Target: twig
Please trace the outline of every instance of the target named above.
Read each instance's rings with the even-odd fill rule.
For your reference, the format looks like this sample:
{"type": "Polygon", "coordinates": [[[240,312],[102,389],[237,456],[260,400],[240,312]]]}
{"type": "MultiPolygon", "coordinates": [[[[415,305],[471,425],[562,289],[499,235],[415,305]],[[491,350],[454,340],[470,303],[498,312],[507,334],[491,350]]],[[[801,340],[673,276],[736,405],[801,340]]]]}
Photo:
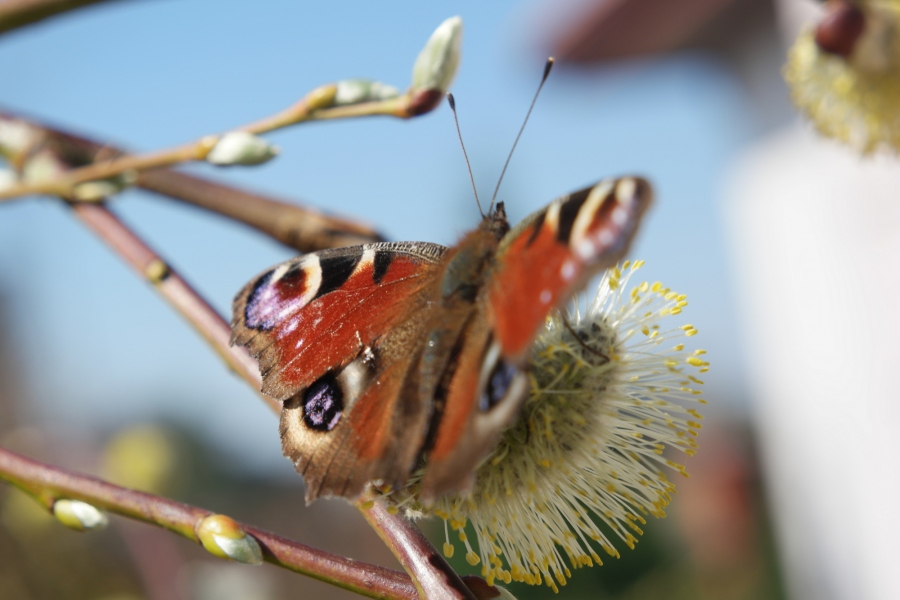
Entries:
{"type": "MultiPolygon", "coordinates": [[[[187,282],[171,269],[165,261],[107,208],[101,204],[76,203],[71,205],[75,215],[100,237],[142,277],[151,283],[164,299],[176,309],[212,347],[231,369],[258,391],[262,385],[257,362],[242,349],[230,346],[231,329],[229,325],[187,282]]],[[[277,413],[281,408],[278,402],[259,392],[260,397],[277,413]]]]}
{"type": "Polygon", "coordinates": [[[0,2],[0,34],[76,9],[104,1],[105,0],[5,0],[0,2]]]}
{"type": "MultiPolygon", "coordinates": [[[[301,252],[309,252],[326,248],[355,245],[376,241],[383,241],[383,237],[371,228],[354,221],[324,214],[309,207],[281,201],[265,196],[169,169],[153,169],[139,174],[136,185],[148,190],[241,222],[301,252]]],[[[17,137],[26,141],[18,144],[13,139],[6,143],[0,136],[0,154],[6,154],[12,165],[21,171],[38,155],[47,154],[59,164],[61,169],[90,164],[105,157],[123,155],[121,150],[0,109],[0,126],[12,131],[25,129],[17,137]]]]}
{"type": "Polygon", "coordinates": [[[431,600],[475,600],[473,593],[419,530],[410,526],[398,527],[406,523],[403,519],[389,513],[383,503],[376,500],[368,503],[372,507],[360,510],[365,519],[391,550],[410,576],[421,597],[431,600]]]}
{"type": "MultiPolygon", "coordinates": [[[[128,173],[135,173],[192,161],[204,160],[221,137],[217,135],[203,137],[196,141],[172,148],[143,154],[125,155],[67,171],[53,178],[19,183],[0,190],[0,201],[17,199],[29,195],[43,194],[71,198],[76,184],[92,181],[105,180],[128,173]]],[[[288,126],[305,122],[381,115],[402,118],[410,118],[432,110],[440,101],[442,94],[436,90],[415,91],[411,90],[399,96],[385,100],[365,102],[343,106],[331,106],[338,88],[335,84],[329,84],[315,89],[294,105],[282,112],[253,123],[239,127],[234,130],[260,134],[288,126]]]]}
{"type": "MultiPolygon", "coordinates": [[[[0,477],[33,496],[50,511],[58,499],[75,499],[129,518],[157,525],[196,542],[195,527],[202,518],[215,513],[147,493],[126,489],[89,476],[78,474],[32,460],[0,447],[0,477]]],[[[312,548],[253,527],[239,525],[243,530],[254,537],[262,548],[265,561],[372,598],[389,598],[401,600],[412,600],[419,597],[409,577],[405,574],[382,567],[359,562],[312,548]]]]}
{"type": "Polygon", "coordinates": [[[138,178],[137,185],[143,188],[191,205],[227,216],[252,227],[285,245],[303,252],[310,252],[327,248],[356,245],[385,240],[382,236],[370,227],[321,213],[309,208],[303,208],[236,188],[168,169],[143,172],[138,178]]]}

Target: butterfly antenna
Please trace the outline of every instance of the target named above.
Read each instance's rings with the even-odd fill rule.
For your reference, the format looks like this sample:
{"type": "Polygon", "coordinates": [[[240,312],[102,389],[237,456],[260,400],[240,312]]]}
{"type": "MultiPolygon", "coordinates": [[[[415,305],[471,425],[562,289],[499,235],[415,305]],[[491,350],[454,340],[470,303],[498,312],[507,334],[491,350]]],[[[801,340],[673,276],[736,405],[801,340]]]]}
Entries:
{"type": "Polygon", "coordinates": [[[451,92],[446,95],[453,115],[456,128],[461,146],[473,189],[474,194],[479,211],[483,217],[485,216],[478,195],[470,162],[467,155],[460,128],[457,115],[455,99],[451,92]]]}
{"type": "Polygon", "coordinates": [[[525,117],[522,125],[518,133],[502,170],[492,197],[489,212],[493,207],[495,202],[504,176],[514,151],[524,130],[541,90],[549,75],[555,61],[554,57],[549,57],[545,65],[543,75],[540,83],[525,117]]]}

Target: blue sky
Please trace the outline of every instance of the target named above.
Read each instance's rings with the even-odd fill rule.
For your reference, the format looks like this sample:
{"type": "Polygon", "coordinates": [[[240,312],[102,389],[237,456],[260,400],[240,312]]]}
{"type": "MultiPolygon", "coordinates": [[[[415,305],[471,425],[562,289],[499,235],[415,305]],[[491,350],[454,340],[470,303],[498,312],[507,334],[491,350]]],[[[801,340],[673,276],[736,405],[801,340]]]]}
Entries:
{"type": "MultiPolygon", "coordinates": [[[[547,50],[539,43],[567,12],[559,4],[547,18],[550,3],[488,2],[369,3],[363,2],[297,3],[280,1],[172,0],[115,3],[0,37],[0,105],[135,150],[151,150],[221,131],[281,110],[318,84],[350,77],[372,77],[404,89],[416,55],[433,28],[456,13],[464,18],[463,58],[454,89],[461,125],[479,190],[489,196],[538,82],[547,50]]],[[[699,343],[711,353],[710,395],[724,403],[742,399],[743,388],[734,311],[719,211],[720,188],[725,170],[748,133],[739,85],[720,64],[699,55],[684,54],[592,70],[556,69],[545,88],[507,174],[500,194],[513,222],[560,195],[612,174],[645,174],[656,186],[658,200],[632,253],[647,260],[644,276],[687,294],[691,303],[684,316],[700,329],[699,343]]],[[[279,454],[275,419],[161,300],[51,199],[31,200],[0,206],[0,292],[6,300],[38,417],[53,425],[110,428],[130,421],[161,417],[191,421],[211,433],[232,460],[256,467],[290,470],[279,454]]],[[[449,109],[406,122],[386,118],[294,127],[269,136],[282,150],[281,157],[261,167],[227,170],[194,166],[193,171],[369,221],[392,238],[451,244],[479,220],[449,109]]],[[[241,227],[139,192],[128,192],[113,207],[225,314],[235,292],[254,274],[292,253],[241,227]]]]}

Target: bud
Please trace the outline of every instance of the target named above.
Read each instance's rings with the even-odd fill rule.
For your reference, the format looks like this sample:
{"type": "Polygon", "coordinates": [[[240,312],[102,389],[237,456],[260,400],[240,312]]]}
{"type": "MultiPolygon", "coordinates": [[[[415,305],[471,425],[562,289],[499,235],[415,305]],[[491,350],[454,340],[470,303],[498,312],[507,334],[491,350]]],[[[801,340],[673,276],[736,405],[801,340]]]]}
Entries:
{"type": "Polygon", "coordinates": [[[84,531],[100,529],[104,528],[108,523],[108,519],[104,512],[93,506],[82,501],[66,499],[62,499],[55,502],[52,509],[53,515],[64,525],[72,529],[79,531],[84,531]]]}
{"type": "Polygon", "coordinates": [[[462,30],[462,19],[456,15],[444,21],[434,32],[417,58],[413,69],[411,86],[413,90],[439,90],[446,93],[452,83],[459,65],[462,30]]]}
{"type": "Polygon", "coordinates": [[[246,564],[258,565],[263,562],[261,549],[257,541],[251,536],[245,533],[241,527],[232,519],[224,515],[209,515],[201,520],[196,527],[196,535],[205,549],[213,555],[246,564]]]}
{"type": "Polygon", "coordinates": [[[95,202],[100,201],[107,197],[114,195],[122,190],[124,186],[117,181],[111,179],[103,180],[89,181],[75,185],[72,190],[72,197],[78,201],[87,202],[95,202]]]}
{"type": "Polygon", "coordinates": [[[15,172],[9,169],[0,169],[0,191],[2,191],[11,187],[12,187],[18,183],[18,178],[15,172]]]}
{"type": "Polygon", "coordinates": [[[56,157],[47,151],[40,151],[29,157],[22,166],[21,175],[21,181],[29,184],[36,183],[42,183],[53,180],[61,176],[65,168],[56,157]]]}
{"type": "Polygon", "coordinates": [[[315,89],[310,92],[304,97],[308,110],[313,111],[333,106],[337,92],[337,85],[333,84],[326,84],[315,89]]]}
{"type": "Polygon", "coordinates": [[[337,90],[334,100],[334,105],[340,106],[356,104],[364,102],[385,100],[399,96],[400,93],[398,89],[379,81],[360,79],[350,79],[341,81],[336,84],[337,90]]]}
{"type": "Polygon", "coordinates": [[[225,134],[217,141],[206,157],[207,162],[220,166],[243,165],[256,165],[268,161],[279,153],[279,149],[260,137],[246,131],[233,131],[225,134]]]}
{"type": "Polygon", "coordinates": [[[21,121],[20,120],[0,120],[0,155],[11,157],[27,152],[38,140],[39,136],[38,132],[31,126],[21,121]]]}

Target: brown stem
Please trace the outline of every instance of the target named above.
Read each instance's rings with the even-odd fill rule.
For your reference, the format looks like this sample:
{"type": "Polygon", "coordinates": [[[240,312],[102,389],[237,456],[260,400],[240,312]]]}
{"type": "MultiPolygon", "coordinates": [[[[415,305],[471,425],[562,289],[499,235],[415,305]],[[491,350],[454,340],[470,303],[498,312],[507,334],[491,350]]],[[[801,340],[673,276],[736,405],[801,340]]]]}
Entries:
{"type": "MultiPolygon", "coordinates": [[[[195,526],[202,518],[215,513],[150,494],[120,487],[89,476],[78,474],[39,462],[0,448],[0,478],[31,494],[50,511],[57,499],[76,499],[125,517],[157,525],[196,542],[195,526]]],[[[386,598],[409,600],[418,598],[416,590],[407,575],[381,567],[359,562],[312,548],[253,527],[239,525],[260,543],[265,561],[372,598],[386,598]]]]}
{"type": "Polygon", "coordinates": [[[288,246],[304,253],[327,248],[356,245],[384,240],[372,228],[347,220],[323,214],[308,208],[302,208],[222,184],[168,169],[146,171],[139,176],[137,185],[147,190],[161,194],[190,205],[222,214],[252,227],[288,246]]]}
{"type": "Polygon", "coordinates": [[[5,0],[0,2],[0,34],[31,24],[62,13],[100,2],[105,0],[5,0]]]}
{"type": "Polygon", "coordinates": [[[472,592],[431,544],[420,530],[411,525],[403,518],[389,512],[381,501],[376,500],[370,508],[360,510],[367,521],[391,550],[412,579],[422,598],[445,600],[476,600],[472,592]]]}
{"type": "MultiPolygon", "coordinates": [[[[262,386],[257,362],[244,350],[230,345],[231,327],[191,286],[165,263],[161,257],[102,204],[75,203],[71,205],[75,215],[102,239],[142,277],[149,281],[168,303],[172,305],[195,329],[234,372],[257,390],[262,386]]],[[[260,393],[261,398],[276,412],[280,412],[280,403],[260,393]]]]}

